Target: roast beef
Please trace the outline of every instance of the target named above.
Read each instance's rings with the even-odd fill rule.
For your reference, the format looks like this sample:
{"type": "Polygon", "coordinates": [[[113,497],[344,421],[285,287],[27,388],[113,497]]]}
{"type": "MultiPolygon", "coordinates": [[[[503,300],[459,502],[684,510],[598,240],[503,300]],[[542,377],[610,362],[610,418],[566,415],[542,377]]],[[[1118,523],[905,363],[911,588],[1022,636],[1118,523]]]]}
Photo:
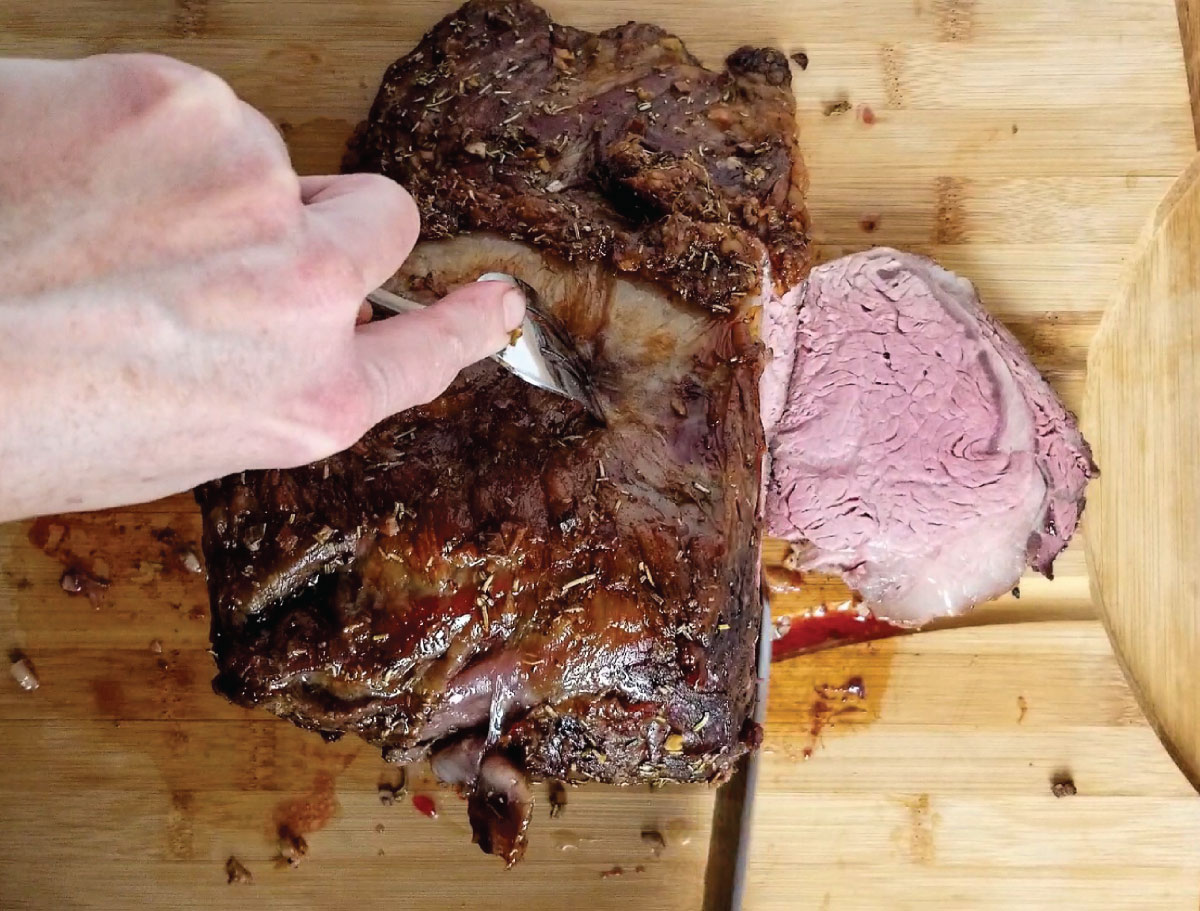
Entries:
{"type": "Polygon", "coordinates": [[[778,356],[764,376],[763,406],[770,433],[771,461],[767,502],[769,532],[797,543],[799,568],[841,572],[878,616],[908,625],[961,611],[1014,587],[1026,563],[1049,576],[1053,561],[1073,535],[1095,465],[1075,422],[1011,334],[982,308],[972,285],[925,258],[888,249],[875,249],[824,264],[783,300],[768,302],[766,338],[778,356]]]}
{"type": "Polygon", "coordinates": [[[401,763],[436,753],[435,770],[469,794],[477,841],[512,862],[523,850],[530,798],[524,776],[625,783],[719,780],[759,736],[751,717],[758,636],[761,462],[765,447],[757,392],[765,352],[753,333],[757,305],[777,292],[764,275],[795,283],[807,269],[803,186],[786,58],[774,49],[742,49],[719,71],[702,68],[677,39],[653,26],[631,24],[596,35],[557,25],[524,0],[474,0],[435,27],[417,48],[389,69],[347,165],[391,175],[411,189],[421,209],[423,242],[391,285],[411,297],[431,299],[487,271],[504,271],[530,283],[580,351],[606,419],[603,425],[576,404],[524,384],[487,361],[468,368],[436,402],[384,421],[348,451],[309,467],[234,475],[201,488],[218,692],[243,705],[258,705],[328,737],[357,733],[401,763]]]}

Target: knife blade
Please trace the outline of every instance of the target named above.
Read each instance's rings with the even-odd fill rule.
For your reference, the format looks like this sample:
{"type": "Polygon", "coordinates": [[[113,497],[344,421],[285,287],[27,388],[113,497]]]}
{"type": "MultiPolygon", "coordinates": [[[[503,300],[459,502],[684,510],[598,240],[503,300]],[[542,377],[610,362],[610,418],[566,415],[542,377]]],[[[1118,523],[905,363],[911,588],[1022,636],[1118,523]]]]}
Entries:
{"type": "MultiPolygon", "coordinates": [[[[760,762],[761,750],[757,748],[747,756],[731,779],[719,789],[715,803],[708,861],[706,868],[703,911],[738,911],[742,908],[750,857],[752,824],[760,762]]],[[[773,633],[769,597],[764,589],[762,597],[762,615],[756,662],[756,696],[752,718],[760,725],[765,724],[773,633]]]]}

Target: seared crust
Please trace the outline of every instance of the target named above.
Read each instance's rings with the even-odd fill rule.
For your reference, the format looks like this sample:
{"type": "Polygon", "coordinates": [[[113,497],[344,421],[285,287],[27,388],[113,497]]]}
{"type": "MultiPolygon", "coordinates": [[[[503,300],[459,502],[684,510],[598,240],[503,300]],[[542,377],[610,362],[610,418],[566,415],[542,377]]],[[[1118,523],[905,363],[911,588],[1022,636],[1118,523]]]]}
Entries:
{"type": "MultiPolygon", "coordinates": [[[[384,422],[345,453],[305,468],[234,475],[200,488],[213,608],[213,645],[219,669],[214,688],[240,705],[258,705],[331,737],[356,732],[398,762],[419,758],[448,738],[489,727],[496,705],[504,704],[493,739],[536,776],[612,781],[707,780],[723,775],[756,732],[746,723],[752,707],[758,620],[758,497],[763,436],[756,403],[762,353],[745,320],[675,315],[697,338],[670,351],[640,327],[635,307],[661,299],[622,283],[606,290],[592,274],[586,306],[556,314],[580,341],[585,323],[611,324],[586,350],[609,420],[602,426],[577,404],[529,386],[486,361],[466,370],[443,397],[384,422]]],[[[407,293],[420,297],[429,273],[403,277],[407,293]]]]}
{"type": "Polygon", "coordinates": [[[410,190],[420,206],[424,236],[433,239],[484,228],[536,244],[568,259],[596,261],[661,283],[686,299],[720,311],[760,289],[763,262],[769,257],[775,279],[786,286],[799,281],[810,262],[804,204],[806,177],[796,145],[794,106],[786,57],[774,48],[743,48],[730,55],[725,71],[704,69],[676,37],[655,26],[631,23],[596,34],[554,24],[541,8],[524,0],[474,0],[437,25],[415,49],[388,69],[365,128],[359,133],[347,158],[348,168],[386,173],[410,190]]]}

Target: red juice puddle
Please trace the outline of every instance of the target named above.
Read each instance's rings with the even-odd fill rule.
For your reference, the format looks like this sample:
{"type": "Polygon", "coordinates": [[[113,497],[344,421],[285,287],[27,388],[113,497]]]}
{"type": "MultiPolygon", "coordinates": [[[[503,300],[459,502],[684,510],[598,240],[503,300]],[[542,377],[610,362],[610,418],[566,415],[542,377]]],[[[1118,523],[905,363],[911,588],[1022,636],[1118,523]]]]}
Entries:
{"type": "Polygon", "coordinates": [[[437,811],[435,803],[431,797],[421,794],[414,794],[412,797],[412,803],[415,809],[422,814],[432,819],[437,818],[437,811]]]}
{"type": "Polygon", "coordinates": [[[778,661],[824,648],[885,638],[908,632],[907,629],[877,618],[871,613],[861,613],[855,609],[841,611],[829,611],[822,614],[815,613],[796,616],[783,616],[775,625],[778,637],[772,642],[772,662],[778,661]]]}
{"type": "Polygon", "coordinates": [[[809,743],[801,752],[805,760],[810,759],[821,742],[826,729],[841,726],[852,726],[868,722],[878,714],[878,706],[869,706],[866,701],[867,689],[862,676],[849,676],[840,686],[822,682],[814,687],[814,698],[808,710],[809,718],[809,743]]]}
{"type": "Polygon", "coordinates": [[[273,814],[273,828],[283,837],[283,833],[292,833],[297,836],[307,835],[326,827],[341,809],[336,794],[336,781],[332,772],[320,771],[315,774],[312,785],[304,794],[281,801],[276,807],[273,814]]]}

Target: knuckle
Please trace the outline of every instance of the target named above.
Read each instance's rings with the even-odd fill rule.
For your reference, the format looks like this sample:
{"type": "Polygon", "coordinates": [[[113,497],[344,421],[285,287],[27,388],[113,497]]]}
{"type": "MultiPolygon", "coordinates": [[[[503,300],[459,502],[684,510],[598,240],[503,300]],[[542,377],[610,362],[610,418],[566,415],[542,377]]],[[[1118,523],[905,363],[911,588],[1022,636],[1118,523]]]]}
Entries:
{"type": "Polygon", "coordinates": [[[433,356],[416,372],[400,369],[390,369],[369,359],[360,363],[359,390],[355,398],[360,410],[359,419],[364,421],[367,428],[382,420],[411,408],[429,403],[445,391],[458,371],[447,371],[445,363],[433,356]]]}
{"type": "Polygon", "coordinates": [[[461,362],[451,360],[447,357],[441,357],[430,360],[418,380],[408,392],[407,400],[400,404],[405,407],[427,404],[440,396],[454,381],[462,367],[461,362]]]}
{"type": "Polygon", "coordinates": [[[258,136],[241,134],[227,140],[225,157],[213,166],[220,172],[222,185],[247,201],[256,219],[299,232],[302,208],[299,179],[292,167],[284,149],[275,147],[258,136]]]}
{"type": "Polygon", "coordinates": [[[208,71],[190,66],[181,77],[174,96],[180,100],[227,115],[238,113],[241,103],[231,86],[222,78],[208,71]]]}
{"type": "Polygon", "coordinates": [[[173,91],[188,76],[188,72],[197,68],[171,57],[153,53],[122,54],[102,55],[94,59],[103,65],[112,68],[118,81],[134,83],[147,89],[155,90],[164,95],[173,91]]]}
{"type": "Polygon", "coordinates": [[[409,396],[409,401],[402,407],[411,407],[429,403],[444,393],[454,381],[459,371],[458,367],[449,368],[445,363],[436,366],[423,375],[417,387],[413,389],[409,396]]]}
{"type": "Polygon", "coordinates": [[[225,170],[217,171],[197,193],[208,207],[204,214],[224,218],[224,238],[230,242],[265,246],[273,261],[271,279],[295,291],[291,273],[300,257],[296,251],[303,234],[303,210],[299,195],[299,180],[288,168],[272,168],[266,170],[261,178],[252,179],[240,171],[234,176],[228,176],[225,170]]]}
{"type": "Polygon", "coordinates": [[[240,103],[232,89],[223,79],[208,71],[176,59],[156,54],[111,55],[104,63],[112,74],[117,104],[123,107],[121,120],[136,122],[144,120],[154,123],[168,122],[174,132],[186,127],[187,135],[212,143],[216,141],[236,123],[240,103]]]}
{"type": "Polygon", "coordinates": [[[265,195],[257,188],[234,187],[224,189],[218,217],[223,219],[222,237],[224,242],[235,245],[261,260],[264,277],[269,280],[270,287],[282,289],[290,297],[305,294],[304,285],[298,281],[295,272],[296,255],[293,250],[293,239],[299,232],[299,207],[265,195]]]}
{"type": "Polygon", "coordinates": [[[261,174],[250,182],[251,191],[261,210],[265,213],[287,214],[289,224],[299,222],[302,209],[300,198],[299,179],[289,165],[277,163],[263,165],[261,174]]]}
{"type": "Polygon", "coordinates": [[[173,99],[192,96],[203,98],[213,103],[227,103],[237,99],[232,90],[224,80],[207,70],[164,55],[144,53],[123,56],[127,64],[125,68],[129,76],[162,99],[173,99]]]}
{"type": "Polygon", "coordinates": [[[442,335],[440,344],[444,346],[445,355],[444,360],[446,367],[444,371],[457,370],[474,360],[474,357],[470,356],[461,333],[449,331],[442,335]]]}
{"type": "Polygon", "coordinates": [[[358,406],[365,409],[367,423],[371,425],[410,408],[429,403],[443,393],[458,373],[458,365],[452,364],[436,344],[431,343],[427,350],[417,349],[420,353],[419,369],[413,369],[412,360],[388,358],[380,359],[379,352],[358,359],[359,389],[355,396],[358,406]]]}

